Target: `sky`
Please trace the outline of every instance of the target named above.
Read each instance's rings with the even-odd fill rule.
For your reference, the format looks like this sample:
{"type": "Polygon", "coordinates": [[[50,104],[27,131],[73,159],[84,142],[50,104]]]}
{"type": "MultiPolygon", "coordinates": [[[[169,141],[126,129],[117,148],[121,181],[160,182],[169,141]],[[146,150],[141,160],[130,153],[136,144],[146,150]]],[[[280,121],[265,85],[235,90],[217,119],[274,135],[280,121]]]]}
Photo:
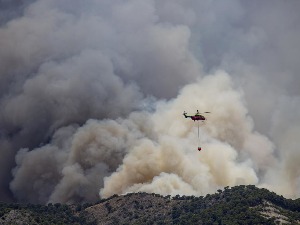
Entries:
{"type": "Polygon", "coordinates": [[[163,195],[188,195],[203,196],[228,186],[251,184],[268,189],[289,198],[300,198],[300,150],[297,144],[300,133],[300,13],[300,2],[296,0],[285,1],[207,0],[164,0],[89,0],[85,1],[73,0],[0,0],[0,200],[9,202],[54,203],[75,203],[94,202],[101,198],[133,192],[157,193],[163,195]],[[200,126],[198,141],[197,123],[182,117],[183,110],[193,114],[196,110],[211,112],[200,126]],[[203,151],[197,152],[199,141],[203,151]]]}

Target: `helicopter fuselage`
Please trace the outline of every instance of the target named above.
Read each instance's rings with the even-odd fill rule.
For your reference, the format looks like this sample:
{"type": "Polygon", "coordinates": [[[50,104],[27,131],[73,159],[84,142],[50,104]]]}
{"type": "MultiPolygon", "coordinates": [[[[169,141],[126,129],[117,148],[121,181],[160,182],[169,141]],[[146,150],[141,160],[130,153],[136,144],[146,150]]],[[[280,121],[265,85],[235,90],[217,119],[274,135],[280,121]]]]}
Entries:
{"type": "Polygon", "coordinates": [[[196,121],[201,120],[206,120],[206,118],[202,115],[196,115],[194,116],[190,116],[190,118],[194,121],[195,121],[198,120],[196,121]]]}

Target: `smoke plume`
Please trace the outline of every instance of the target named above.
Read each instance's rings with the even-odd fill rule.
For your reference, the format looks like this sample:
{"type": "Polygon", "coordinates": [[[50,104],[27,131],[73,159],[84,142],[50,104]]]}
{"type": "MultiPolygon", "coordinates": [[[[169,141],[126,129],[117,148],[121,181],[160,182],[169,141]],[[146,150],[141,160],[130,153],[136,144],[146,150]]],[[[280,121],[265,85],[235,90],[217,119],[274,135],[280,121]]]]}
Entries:
{"type": "Polygon", "coordinates": [[[68,203],[89,202],[115,194],[143,191],[169,195],[203,195],[214,192],[221,187],[242,184],[254,184],[293,198],[300,197],[300,168],[298,164],[300,157],[297,138],[300,133],[299,62],[300,18],[299,14],[300,4],[297,0],[286,2],[276,0],[272,2],[227,0],[221,2],[206,0],[202,1],[114,0],[89,0],[84,2],[77,0],[39,0],[9,1],[0,1],[0,153],[0,200],[40,203],[57,202],[68,203]],[[205,122],[200,125],[200,144],[203,150],[198,152],[197,123],[182,117],[183,110],[193,114],[197,110],[210,111],[205,122]]]}

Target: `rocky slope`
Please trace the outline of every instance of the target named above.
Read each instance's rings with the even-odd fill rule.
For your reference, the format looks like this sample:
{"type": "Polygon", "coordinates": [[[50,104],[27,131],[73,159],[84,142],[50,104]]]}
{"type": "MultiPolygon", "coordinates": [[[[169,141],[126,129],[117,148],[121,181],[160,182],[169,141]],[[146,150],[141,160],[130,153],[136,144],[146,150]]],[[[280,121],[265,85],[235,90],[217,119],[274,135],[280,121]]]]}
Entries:
{"type": "Polygon", "coordinates": [[[226,186],[224,190],[220,190],[215,194],[203,197],[185,196],[178,195],[174,197],[143,193],[133,193],[122,196],[115,195],[107,199],[103,199],[93,204],[89,203],[81,205],[50,204],[46,206],[29,204],[10,204],[0,203],[0,224],[88,224],[92,225],[99,224],[204,224],[226,224],[230,225],[237,224],[300,224],[300,199],[293,200],[285,198],[265,189],[259,189],[252,185],[243,185],[230,188],[226,186]]]}

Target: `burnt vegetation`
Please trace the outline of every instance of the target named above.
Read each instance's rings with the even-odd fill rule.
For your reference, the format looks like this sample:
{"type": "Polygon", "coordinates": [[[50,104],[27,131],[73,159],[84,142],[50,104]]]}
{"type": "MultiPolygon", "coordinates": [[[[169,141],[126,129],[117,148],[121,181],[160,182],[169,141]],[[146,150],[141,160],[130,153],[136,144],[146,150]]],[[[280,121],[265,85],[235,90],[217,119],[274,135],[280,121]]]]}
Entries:
{"type": "Polygon", "coordinates": [[[122,196],[115,195],[106,199],[102,199],[95,203],[88,203],[80,205],[50,204],[46,205],[24,204],[16,204],[0,203],[0,224],[13,224],[19,222],[22,224],[88,224],[92,225],[97,224],[226,224],[230,225],[247,224],[300,224],[300,199],[293,200],[285,198],[265,189],[260,189],[252,185],[242,185],[230,188],[226,186],[223,190],[219,190],[214,194],[209,194],[204,197],[186,196],[162,196],[157,194],[137,193],[133,193],[122,196]]]}

